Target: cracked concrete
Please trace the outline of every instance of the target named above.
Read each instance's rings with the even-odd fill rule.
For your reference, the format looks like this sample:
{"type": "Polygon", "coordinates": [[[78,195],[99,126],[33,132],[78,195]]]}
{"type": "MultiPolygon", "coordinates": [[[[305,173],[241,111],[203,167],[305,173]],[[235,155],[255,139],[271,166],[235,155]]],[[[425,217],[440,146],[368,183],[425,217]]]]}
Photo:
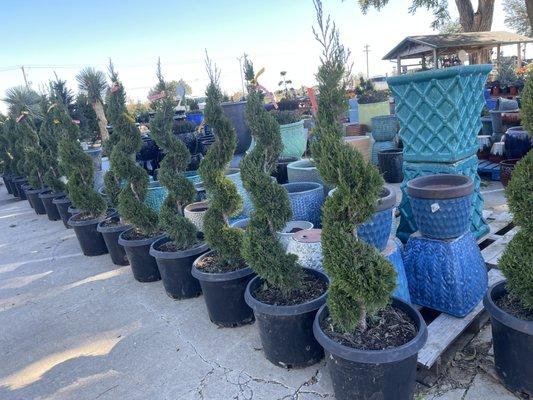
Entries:
{"type": "MultiPolygon", "coordinates": [[[[271,364],[263,356],[255,325],[231,329],[218,328],[209,321],[202,297],[183,301],[174,301],[166,296],[161,282],[141,283],[134,281],[129,267],[115,267],[108,256],[83,257],[73,231],[65,229],[60,221],[51,222],[44,216],[36,216],[26,201],[17,201],[0,186],[0,400],[55,399],[98,400],[121,399],[167,399],[178,400],[221,399],[250,400],[254,399],[313,400],[333,398],[331,383],[324,361],[309,368],[298,370],[285,370],[271,364]]],[[[482,380],[474,380],[467,393],[472,400],[476,390],[486,389],[482,380]]],[[[419,398],[437,398],[421,391],[419,398]]],[[[458,399],[462,397],[442,397],[448,399],[458,399]]],[[[465,395],[466,388],[458,390],[465,395]]]]}

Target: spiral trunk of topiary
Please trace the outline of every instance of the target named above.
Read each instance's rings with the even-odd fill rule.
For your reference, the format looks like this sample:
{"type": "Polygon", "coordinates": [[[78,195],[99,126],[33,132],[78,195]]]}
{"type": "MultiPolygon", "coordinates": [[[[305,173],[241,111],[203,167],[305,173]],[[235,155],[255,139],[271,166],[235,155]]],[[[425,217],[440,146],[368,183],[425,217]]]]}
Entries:
{"type": "Polygon", "coordinates": [[[238,214],[242,208],[242,201],[234,183],[226,177],[225,173],[235,151],[237,140],[235,131],[228,118],[224,115],[221,105],[223,96],[219,86],[219,71],[206,56],[206,67],[210,81],[206,93],[207,98],[204,112],[206,122],[215,133],[215,141],[210,147],[199,168],[199,173],[203,181],[209,200],[209,207],[204,217],[204,231],[205,239],[211,249],[216,251],[220,265],[236,265],[242,262],[241,248],[243,234],[242,230],[228,226],[228,222],[231,217],[238,214]]]}
{"type": "MultiPolygon", "coordinates": [[[[522,228],[509,243],[498,263],[500,268],[507,279],[506,285],[509,293],[519,299],[521,303],[525,308],[533,310],[533,179],[533,151],[531,150],[516,165],[509,183],[505,190],[509,207],[513,215],[513,221],[522,228]]],[[[522,124],[532,138],[533,135],[533,76],[528,76],[522,96],[522,124]]]]}
{"type": "MultiPolygon", "coordinates": [[[[284,295],[289,295],[292,290],[301,286],[302,270],[297,261],[297,257],[293,254],[287,254],[277,237],[277,232],[283,229],[292,216],[292,212],[287,191],[270,177],[283,148],[279,126],[274,116],[267,112],[264,107],[263,95],[255,82],[251,81],[248,86],[248,99],[246,107],[246,119],[256,144],[252,151],[248,152],[241,163],[241,173],[244,186],[250,194],[254,207],[250,220],[244,235],[243,248],[243,255],[248,265],[271,286],[279,288],[284,295]]],[[[250,61],[246,60],[245,65],[249,76],[252,68],[250,61]]]]}
{"type": "Polygon", "coordinates": [[[396,285],[395,280],[396,274],[392,265],[372,246],[358,239],[354,234],[358,225],[366,221],[373,213],[383,182],[379,172],[371,165],[365,162],[362,155],[358,151],[344,143],[342,128],[339,123],[339,116],[346,111],[346,86],[347,70],[346,65],[349,54],[341,44],[336,26],[328,19],[324,21],[320,1],[316,0],[315,5],[317,12],[318,30],[313,32],[322,49],[321,62],[317,75],[319,91],[317,122],[314,130],[316,139],[312,146],[312,154],[321,176],[327,184],[338,189],[327,198],[323,208],[322,235],[323,265],[332,281],[327,302],[329,311],[335,327],[344,332],[352,332],[356,329],[365,330],[367,318],[389,303],[391,294],[396,285]]]}
{"type": "MultiPolygon", "coordinates": [[[[149,178],[147,172],[135,162],[135,155],[142,147],[141,135],[132,118],[128,113],[125,104],[125,92],[117,74],[113,69],[111,63],[110,67],[112,84],[108,98],[108,107],[113,127],[114,144],[110,156],[112,175],[104,179],[108,185],[111,180],[116,186],[110,186],[110,196],[115,196],[121,218],[126,222],[131,224],[144,235],[151,236],[159,231],[157,213],[147,206],[144,202],[148,189],[149,178]],[[124,186],[120,187],[120,182],[124,182],[124,186]]],[[[109,188],[106,184],[106,193],[109,188]]]]}
{"type": "Polygon", "coordinates": [[[61,138],[58,145],[59,155],[59,165],[62,171],[64,171],[68,180],[67,185],[67,189],[69,197],[74,206],[92,218],[97,218],[103,215],[106,209],[105,203],[101,196],[94,190],[93,183],[94,168],[92,160],[90,156],[84,152],[78,140],[79,132],[77,125],[74,123],[64,107],[57,105],[58,115],[57,122],[54,121],[61,133],[61,138]]]}
{"type": "Polygon", "coordinates": [[[194,201],[196,193],[193,183],[184,175],[190,160],[190,154],[185,144],[174,135],[172,129],[175,103],[172,97],[172,91],[165,82],[161,73],[160,62],[158,62],[157,75],[159,81],[155,91],[164,93],[164,97],[154,103],[156,113],[151,125],[151,134],[157,145],[166,152],[160,166],[157,179],[168,189],[168,195],[163,204],[160,211],[159,222],[161,228],[165,230],[169,237],[173,240],[175,247],[179,250],[185,250],[194,246],[198,242],[196,226],[183,216],[184,207],[194,201]]]}

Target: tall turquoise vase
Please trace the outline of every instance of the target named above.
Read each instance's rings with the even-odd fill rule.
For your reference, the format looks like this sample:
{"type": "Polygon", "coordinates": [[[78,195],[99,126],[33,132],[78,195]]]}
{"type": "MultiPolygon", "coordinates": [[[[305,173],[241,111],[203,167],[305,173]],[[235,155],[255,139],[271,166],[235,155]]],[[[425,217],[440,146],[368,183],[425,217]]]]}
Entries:
{"type": "Polygon", "coordinates": [[[480,179],[477,173],[477,135],[481,128],[481,112],[485,103],[483,89],[492,65],[461,66],[391,77],[387,81],[395,100],[395,111],[400,123],[399,134],[404,146],[403,152],[404,160],[403,168],[404,178],[402,189],[406,198],[399,206],[401,217],[397,235],[404,243],[417,229],[405,191],[405,187],[408,181],[422,175],[445,173],[457,173],[470,176],[476,184],[472,200],[473,206],[470,230],[477,237],[481,237],[488,232],[488,226],[482,217],[483,199],[480,193],[480,179]]]}

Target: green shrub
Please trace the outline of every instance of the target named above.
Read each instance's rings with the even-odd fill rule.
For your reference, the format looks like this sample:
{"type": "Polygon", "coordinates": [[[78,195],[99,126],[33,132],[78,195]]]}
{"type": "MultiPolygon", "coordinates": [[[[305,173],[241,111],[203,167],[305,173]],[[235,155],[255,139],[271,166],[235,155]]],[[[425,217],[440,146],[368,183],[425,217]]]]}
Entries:
{"type": "MultiPolygon", "coordinates": [[[[174,134],[182,134],[186,133],[195,132],[196,128],[196,126],[193,122],[189,121],[179,121],[175,123],[172,119],[171,123],[172,121],[171,129],[174,134]]],[[[153,123],[152,121],[151,126],[152,128],[153,123]]]]}
{"type": "Polygon", "coordinates": [[[209,207],[204,217],[204,230],[205,238],[211,249],[217,252],[219,265],[234,265],[242,263],[241,248],[243,234],[242,230],[228,226],[228,222],[231,217],[236,215],[242,210],[242,200],[237,191],[236,187],[230,179],[226,177],[225,173],[235,151],[237,142],[236,133],[229,120],[224,114],[221,105],[223,96],[219,86],[219,79],[220,73],[216,66],[212,64],[210,59],[206,56],[206,67],[210,81],[206,93],[207,98],[204,112],[206,121],[215,135],[215,141],[210,147],[199,168],[199,173],[202,179],[209,198],[209,207]]]}
{"type": "Polygon", "coordinates": [[[300,114],[298,111],[280,110],[273,110],[269,113],[275,118],[276,122],[280,125],[283,125],[295,123],[300,121],[300,114]]]}
{"type": "Polygon", "coordinates": [[[349,54],[340,43],[338,31],[334,25],[323,19],[321,4],[318,0],[315,3],[317,11],[318,29],[315,33],[316,38],[322,47],[321,63],[317,76],[320,95],[318,103],[317,123],[314,131],[317,140],[312,146],[313,156],[320,174],[326,183],[337,188],[333,195],[327,198],[323,207],[322,232],[323,265],[332,281],[330,286],[327,305],[336,328],[345,332],[352,332],[356,329],[365,330],[367,318],[389,303],[391,293],[396,285],[394,267],[372,246],[367,244],[353,235],[357,225],[363,223],[373,214],[383,183],[380,173],[371,165],[365,162],[362,155],[343,141],[343,130],[339,122],[339,116],[346,112],[347,103],[345,98],[347,73],[346,64],[349,54]]]}
{"type": "Polygon", "coordinates": [[[61,134],[58,146],[59,162],[59,166],[66,175],[67,179],[67,189],[68,195],[74,206],[92,218],[96,218],[102,216],[107,208],[103,198],[93,189],[94,170],[92,158],[88,154],[83,151],[79,142],[79,130],[76,124],[72,120],[67,111],[63,106],[57,104],[57,119],[53,121],[57,126],[58,130],[61,134]]]}
{"type": "Polygon", "coordinates": [[[16,126],[17,137],[16,141],[21,159],[19,163],[22,173],[27,178],[30,185],[34,188],[40,188],[44,186],[44,180],[45,168],[42,149],[40,145],[36,129],[37,129],[33,119],[29,114],[23,113],[19,119],[16,126]]]}
{"type": "Polygon", "coordinates": [[[125,91],[112,64],[110,63],[110,75],[112,84],[108,97],[108,113],[113,125],[113,133],[109,137],[113,141],[107,145],[112,148],[110,156],[111,169],[113,174],[105,177],[106,189],[106,194],[117,189],[118,182],[124,182],[124,186],[120,189],[116,198],[120,215],[124,221],[131,224],[141,233],[147,236],[152,236],[159,231],[157,213],[145,204],[144,200],[147,194],[149,181],[147,172],[135,162],[135,155],[142,147],[141,134],[133,119],[128,113],[125,103],[126,96],[125,91]]]}
{"type": "Polygon", "coordinates": [[[190,248],[197,243],[197,231],[194,224],[184,217],[183,213],[184,207],[194,201],[196,193],[194,185],[183,173],[187,169],[190,159],[190,154],[184,143],[175,136],[172,131],[175,102],[172,97],[173,92],[165,82],[161,73],[160,61],[158,62],[157,71],[158,84],[154,90],[159,93],[165,91],[165,97],[155,101],[154,107],[156,111],[155,116],[151,123],[151,136],[159,147],[165,151],[165,155],[160,165],[158,176],[158,181],[168,189],[168,195],[160,209],[159,224],[173,241],[177,249],[182,250],[190,248]]]}
{"type": "Polygon", "coordinates": [[[244,186],[250,194],[255,209],[251,214],[249,223],[245,232],[243,244],[243,255],[248,265],[270,285],[278,288],[286,295],[299,286],[301,281],[301,268],[297,262],[297,256],[285,252],[277,237],[277,232],[283,229],[292,216],[292,212],[287,192],[270,175],[275,168],[283,147],[279,127],[274,116],[265,110],[263,96],[253,80],[253,68],[251,62],[246,58],[245,65],[248,81],[248,96],[246,108],[246,120],[256,144],[252,151],[248,152],[241,163],[241,173],[244,186]]]}
{"type": "Polygon", "coordinates": [[[3,173],[7,175],[12,175],[14,176],[21,175],[17,167],[17,161],[19,156],[16,152],[15,142],[16,140],[16,127],[15,122],[12,117],[8,117],[1,123],[0,127],[2,131],[1,140],[1,154],[3,173]]]}
{"type": "Polygon", "coordinates": [[[521,122],[524,128],[528,131],[530,136],[533,136],[533,73],[528,75],[521,97],[521,122]]]}

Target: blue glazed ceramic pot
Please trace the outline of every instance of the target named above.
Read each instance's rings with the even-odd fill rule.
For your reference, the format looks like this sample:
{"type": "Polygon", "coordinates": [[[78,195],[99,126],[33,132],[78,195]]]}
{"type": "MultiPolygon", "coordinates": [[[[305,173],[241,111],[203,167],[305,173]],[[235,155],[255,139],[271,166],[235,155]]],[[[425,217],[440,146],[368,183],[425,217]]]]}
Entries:
{"type": "Polygon", "coordinates": [[[399,125],[397,117],[393,115],[385,115],[371,118],[372,124],[372,136],[374,140],[378,142],[387,141],[393,140],[397,133],[399,125]]]}
{"type": "Polygon", "coordinates": [[[281,185],[287,190],[293,214],[292,219],[294,220],[309,221],[315,226],[321,227],[321,210],[324,199],[324,190],[321,184],[314,182],[296,182],[281,185]]]}
{"type": "Polygon", "coordinates": [[[384,187],[375,212],[371,219],[357,227],[357,236],[367,243],[372,245],[381,251],[385,250],[392,229],[393,209],[396,203],[396,191],[391,187],[384,187]]]}
{"type": "Polygon", "coordinates": [[[474,183],[470,177],[462,175],[442,174],[419,177],[407,182],[407,191],[411,205],[414,218],[421,234],[426,237],[436,239],[451,239],[461,236],[468,230],[470,217],[472,212],[472,196],[474,189],[474,183]]]}

